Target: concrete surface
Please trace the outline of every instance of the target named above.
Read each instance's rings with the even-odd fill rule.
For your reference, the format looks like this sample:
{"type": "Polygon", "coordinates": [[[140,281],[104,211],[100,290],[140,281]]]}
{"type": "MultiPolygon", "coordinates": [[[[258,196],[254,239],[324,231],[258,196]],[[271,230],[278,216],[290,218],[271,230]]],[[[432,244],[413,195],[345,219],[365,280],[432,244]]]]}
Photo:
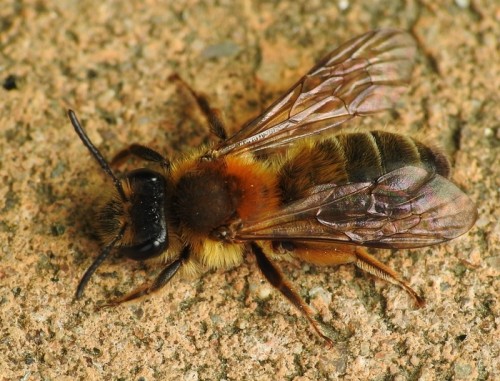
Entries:
{"type": "Polygon", "coordinates": [[[0,190],[0,380],[484,380],[500,380],[499,288],[500,252],[500,7],[496,1],[298,1],[294,2],[250,1],[182,1],[177,3],[154,1],[3,1],[0,10],[0,190]],[[235,128],[253,116],[303,74],[318,58],[341,42],[372,28],[397,27],[410,30],[419,41],[420,56],[409,92],[395,112],[363,120],[361,124],[419,135],[446,148],[454,164],[452,179],[477,202],[480,217],[475,227],[465,236],[438,247],[396,252],[382,251],[377,256],[401,273],[427,300],[427,307],[414,310],[411,299],[398,288],[374,279],[351,267],[317,268],[300,263],[281,265],[302,295],[333,332],[335,346],[329,350],[297,312],[264,281],[251,257],[244,266],[225,272],[210,272],[195,281],[175,280],[160,293],[132,304],[98,311],[96,305],[153,277],[155,268],[115,258],[105,263],[91,282],[82,301],[72,301],[79,279],[100,249],[90,226],[96,196],[109,184],[74,133],[64,112],[69,106],[76,110],[92,139],[108,159],[130,142],[141,142],[172,156],[208,140],[207,127],[187,95],[166,80],[171,73],[178,73],[222,110],[229,125],[235,128]]]}

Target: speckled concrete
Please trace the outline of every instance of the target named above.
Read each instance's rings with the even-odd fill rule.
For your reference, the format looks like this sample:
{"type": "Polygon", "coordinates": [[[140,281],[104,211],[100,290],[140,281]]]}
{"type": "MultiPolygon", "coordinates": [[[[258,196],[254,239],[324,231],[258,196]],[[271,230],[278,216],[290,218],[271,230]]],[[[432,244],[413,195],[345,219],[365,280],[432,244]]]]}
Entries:
{"type": "Polygon", "coordinates": [[[425,380],[499,380],[500,190],[500,7],[493,1],[403,1],[361,2],[312,0],[292,2],[245,1],[185,2],[128,1],[3,1],[0,10],[0,192],[0,380],[425,380]],[[98,148],[109,158],[130,142],[141,142],[172,156],[209,139],[206,125],[187,95],[166,80],[171,73],[178,73],[222,110],[229,125],[236,128],[257,113],[304,73],[323,53],[353,36],[378,27],[397,27],[410,30],[419,40],[420,56],[410,89],[395,112],[362,120],[361,124],[381,129],[385,126],[434,141],[449,151],[454,165],[452,179],[477,202],[480,217],[475,227],[467,235],[442,246],[401,252],[379,251],[378,257],[401,273],[427,300],[426,308],[414,310],[411,299],[398,288],[374,279],[351,267],[317,268],[303,264],[283,264],[283,269],[321,319],[330,327],[336,344],[329,350],[297,312],[264,281],[251,257],[244,266],[225,272],[209,272],[198,280],[175,280],[160,293],[137,303],[96,311],[97,304],[150,278],[157,269],[118,259],[109,260],[93,278],[82,301],[72,301],[80,277],[99,250],[90,226],[95,197],[109,184],[74,133],[64,111],[74,107],[98,148]]]}

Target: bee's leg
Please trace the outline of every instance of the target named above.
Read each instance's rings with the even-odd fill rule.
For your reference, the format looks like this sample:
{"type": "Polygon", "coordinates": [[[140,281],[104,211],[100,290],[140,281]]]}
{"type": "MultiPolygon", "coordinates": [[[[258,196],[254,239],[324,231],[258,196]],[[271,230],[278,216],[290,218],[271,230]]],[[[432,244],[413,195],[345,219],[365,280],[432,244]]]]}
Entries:
{"type": "Polygon", "coordinates": [[[165,286],[178,271],[181,267],[188,259],[191,251],[189,245],[183,249],[179,258],[174,261],[164,268],[156,278],[151,285],[145,285],[140,287],[128,294],[120,298],[111,301],[105,304],[103,307],[115,306],[122,303],[136,299],[149,294],[158,290],[165,286]]]}
{"type": "Polygon", "coordinates": [[[292,245],[290,249],[294,256],[303,261],[317,265],[324,266],[347,264],[353,264],[365,271],[377,277],[399,286],[406,290],[416,302],[417,306],[422,307],[426,302],[393,270],[379,261],[368,253],[364,248],[352,245],[334,244],[294,244],[288,243],[288,246],[292,245]]]}
{"type": "Polygon", "coordinates": [[[200,94],[195,91],[180,77],[175,73],[168,78],[172,81],[176,81],[183,85],[190,93],[196,101],[200,109],[205,116],[208,122],[210,127],[210,131],[221,140],[227,139],[227,133],[224,124],[221,119],[219,109],[211,108],[208,101],[206,97],[200,94]]]}
{"type": "Polygon", "coordinates": [[[261,271],[268,281],[286,297],[296,308],[302,312],[317,333],[321,337],[326,341],[329,346],[333,345],[332,340],[323,334],[318,326],[318,323],[313,319],[311,310],[305,303],[281,272],[266,256],[262,249],[253,241],[250,246],[257,259],[257,263],[261,271]]]}
{"type": "Polygon", "coordinates": [[[130,146],[117,153],[112,160],[111,163],[112,166],[118,166],[131,156],[135,156],[146,161],[158,163],[167,171],[170,167],[170,163],[168,159],[164,158],[161,154],[154,150],[145,146],[138,144],[131,144],[130,146]]]}
{"type": "Polygon", "coordinates": [[[407,291],[415,301],[416,305],[422,308],[425,304],[425,300],[420,296],[410,287],[408,283],[401,279],[399,275],[393,270],[379,261],[371,255],[363,248],[357,247],[355,252],[356,254],[356,259],[355,263],[357,267],[377,277],[394,284],[398,285],[407,291]]]}

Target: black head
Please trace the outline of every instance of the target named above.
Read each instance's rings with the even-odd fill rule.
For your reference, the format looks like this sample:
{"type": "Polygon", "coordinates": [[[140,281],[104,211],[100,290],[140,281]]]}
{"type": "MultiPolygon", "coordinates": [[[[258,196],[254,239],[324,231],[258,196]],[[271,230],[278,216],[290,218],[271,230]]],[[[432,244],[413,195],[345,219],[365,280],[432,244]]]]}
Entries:
{"type": "MultiPolygon", "coordinates": [[[[68,115],[75,130],[84,144],[98,162],[103,170],[113,181],[117,193],[116,197],[109,200],[97,214],[96,226],[99,234],[103,237],[106,244],[101,253],[85,273],[77,289],[76,297],[80,298],[87,283],[92,275],[115,247],[118,249],[119,253],[129,258],[137,260],[144,260],[158,256],[168,248],[168,232],[165,211],[165,203],[167,195],[166,179],[163,175],[150,169],[142,168],[126,173],[122,180],[113,173],[108,163],[87,136],[73,111],[69,110],[68,115]]],[[[164,159],[162,163],[168,163],[164,159]]]]}
{"type": "Polygon", "coordinates": [[[130,192],[128,204],[128,219],[130,224],[129,228],[131,232],[130,237],[132,237],[131,242],[120,246],[119,251],[124,256],[137,260],[143,260],[158,256],[168,248],[168,236],[167,225],[165,216],[166,182],[164,176],[157,172],[143,168],[127,173],[125,180],[128,184],[130,192]]]}

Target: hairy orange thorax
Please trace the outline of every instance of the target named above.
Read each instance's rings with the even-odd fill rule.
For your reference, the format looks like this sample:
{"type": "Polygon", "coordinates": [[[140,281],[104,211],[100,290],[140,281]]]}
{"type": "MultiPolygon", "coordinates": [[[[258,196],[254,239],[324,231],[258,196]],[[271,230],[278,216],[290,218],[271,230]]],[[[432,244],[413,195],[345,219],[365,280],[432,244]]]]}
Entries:
{"type": "Polygon", "coordinates": [[[174,179],[173,192],[172,214],[177,216],[177,223],[192,234],[200,236],[208,236],[214,229],[232,224],[240,219],[244,220],[258,217],[266,213],[272,213],[278,206],[280,201],[276,178],[266,164],[261,163],[248,158],[234,157],[229,156],[223,159],[192,161],[190,166],[183,166],[182,171],[178,178],[174,179]]]}

